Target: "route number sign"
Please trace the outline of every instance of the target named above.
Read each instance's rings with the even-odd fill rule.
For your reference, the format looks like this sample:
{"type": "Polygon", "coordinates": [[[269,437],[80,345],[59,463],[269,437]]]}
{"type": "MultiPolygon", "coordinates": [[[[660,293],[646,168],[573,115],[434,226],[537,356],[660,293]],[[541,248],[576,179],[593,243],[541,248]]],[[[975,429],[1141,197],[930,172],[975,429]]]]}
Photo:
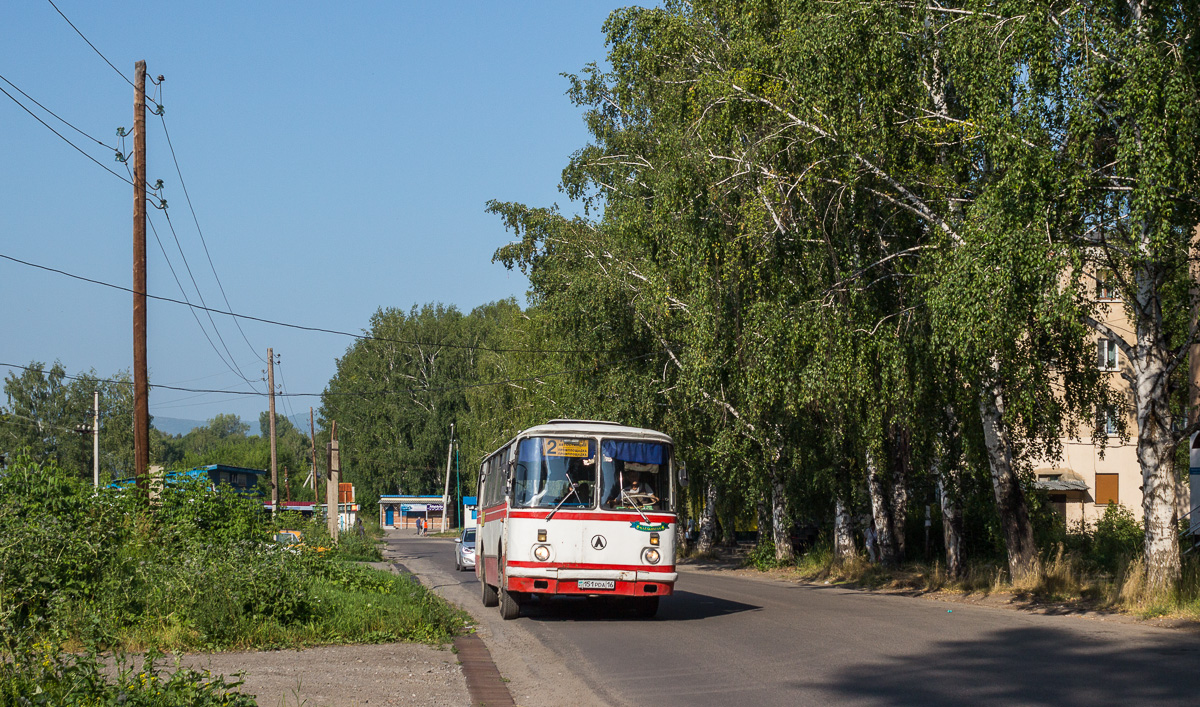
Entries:
{"type": "Polygon", "coordinates": [[[549,438],[543,438],[543,456],[550,457],[589,458],[589,440],[572,440],[549,438]]]}

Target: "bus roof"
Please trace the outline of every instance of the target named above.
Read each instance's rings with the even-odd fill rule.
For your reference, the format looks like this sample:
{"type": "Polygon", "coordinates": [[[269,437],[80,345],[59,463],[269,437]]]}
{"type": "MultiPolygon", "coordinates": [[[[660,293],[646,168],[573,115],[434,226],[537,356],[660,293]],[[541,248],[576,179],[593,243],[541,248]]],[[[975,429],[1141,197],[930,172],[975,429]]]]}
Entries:
{"type": "Polygon", "coordinates": [[[524,430],[522,434],[531,435],[565,435],[576,434],[580,435],[631,438],[673,444],[671,437],[661,432],[644,428],[632,427],[610,422],[585,420],[560,420],[556,419],[542,425],[538,425],[524,430]]]}

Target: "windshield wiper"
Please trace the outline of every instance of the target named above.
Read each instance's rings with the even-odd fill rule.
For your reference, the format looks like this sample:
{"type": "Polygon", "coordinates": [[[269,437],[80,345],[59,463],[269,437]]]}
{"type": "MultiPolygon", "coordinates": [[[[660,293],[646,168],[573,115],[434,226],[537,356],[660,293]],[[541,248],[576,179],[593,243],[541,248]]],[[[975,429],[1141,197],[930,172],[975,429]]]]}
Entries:
{"type": "Polygon", "coordinates": [[[631,507],[638,512],[646,523],[648,526],[650,523],[648,517],[644,514],[640,508],[625,491],[623,481],[623,472],[619,476],[619,483],[621,487],[621,494],[631,507]]]}
{"type": "Polygon", "coordinates": [[[568,474],[564,474],[570,483],[570,490],[552,511],[548,514],[544,520],[548,522],[558,511],[572,495],[575,495],[578,500],[582,503],[582,499],[580,499],[577,493],[577,485],[568,474]]]}

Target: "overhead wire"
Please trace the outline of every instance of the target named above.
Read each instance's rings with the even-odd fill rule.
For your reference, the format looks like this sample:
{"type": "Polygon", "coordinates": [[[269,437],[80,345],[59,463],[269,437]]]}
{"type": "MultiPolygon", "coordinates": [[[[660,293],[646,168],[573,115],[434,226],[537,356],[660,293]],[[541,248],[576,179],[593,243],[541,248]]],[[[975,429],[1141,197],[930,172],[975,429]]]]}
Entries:
{"type": "MultiPolygon", "coordinates": [[[[164,210],[164,214],[179,252],[197,295],[202,305],[207,309],[207,304],[191,269],[168,211],[164,210]]],[[[219,328],[216,324],[211,311],[205,312],[221,344],[233,365],[237,374],[249,383],[250,379],[244,374],[221,334],[219,328]]]]}
{"type": "MultiPolygon", "coordinates": [[[[527,348],[501,348],[484,346],[476,344],[459,344],[427,341],[409,340],[355,333],[328,328],[296,324],[202,306],[159,295],[144,293],[147,298],[209,311],[213,313],[288,328],[350,337],[359,340],[453,349],[485,351],[496,353],[558,353],[587,354],[606,353],[593,349],[549,349],[527,348]]],[[[0,258],[30,267],[62,275],[69,278],[129,293],[135,293],[131,288],[79,275],[60,269],[31,262],[5,254],[0,253],[0,258]]]]}
{"type": "Polygon", "coordinates": [[[1,74],[0,79],[27,99],[52,116],[78,133],[101,146],[120,154],[118,149],[105,143],[77,127],[54,112],[32,97],[1,74]]]}
{"type": "MultiPolygon", "coordinates": [[[[345,391],[332,391],[276,394],[284,397],[354,397],[365,398],[392,395],[435,392],[448,392],[506,385],[523,382],[537,381],[541,379],[590,371],[598,371],[624,363],[647,358],[662,353],[662,349],[646,353],[627,357],[605,363],[513,378],[507,378],[495,381],[468,383],[453,385],[416,388],[402,388],[361,392],[345,391]]],[[[266,396],[265,392],[253,391],[201,389],[150,383],[149,388],[195,393],[215,393],[245,396],[251,395],[266,396]]],[[[124,385],[134,385],[131,381],[89,378],[88,380],[124,385]]],[[[0,362],[0,366],[29,371],[38,370],[30,367],[10,363],[0,362]]],[[[66,379],[77,379],[81,377],[63,374],[66,379]]]]}
{"type": "Polygon", "coordinates": [[[57,6],[52,0],[47,0],[49,3],[68,24],[95,52],[102,59],[127,83],[132,87],[136,88],[135,84],[108,59],[71,21],[57,6]]]}
{"type": "Polygon", "coordinates": [[[36,120],[81,154],[109,173],[116,177],[130,186],[134,186],[134,183],[102,163],[74,143],[53,127],[47,123],[1,86],[0,91],[8,97],[36,120]]]}
{"type": "MultiPolygon", "coordinates": [[[[147,222],[158,244],[170,271],[184,300],[210,346],[226,366],[237,376],[249,385],[252,390],[257,390],[254,386],[254,382],[243,373],[221,336],[218,328],[210,313],[206,313],[218,338],[229,356],[229,360],[225,359],[214,343],[197,315],[195,306],[191,303],[163,244],[152,219],[147,212],[147,222]]],[[[178,237],[168,216],[163,209],[178,249],[190,276],[191,272],[178,237]]],[[[192,282],[203,304],[203,297],[193,275],[192,282]]],[[[127,171],[131,168],[126,164],[127,171]]]]}
{"type": "MultiPolygon", "coordinates": [[[[191,312],[207,341],[224,364],[236,375],[253,388],[253,384],[236,366],[225,358],[218,349],[200,319],[193,307],[191,312]]],[[[169,269],[185,301],[190,302],[179,278],[170,260],[152,219],[147,216],[147,221],[165,259],[169,269]]]]}
{"type": "Polygon", "coordinates": [[[276,366],[279,373],[280,381],[280,390],[284,393],[283,400],[285,407],[287,408],[289,421],[297,415],[291,405],[289,396],[286,395],[287,389],[282,363],[282,357],[276,354],[279,358],[279,361],[276,366]]]}
{"type": "MultiPolygon", "coordinates": [[[[228,309],[232,311],[232,306],[224,289],[220,278],[217,272],[197,215],[185,182],[178,159],[174,150],[172,141],[166,124],[165,117],[160,110],[159,115],[167,142],[180,182],[181,187],[193,219],[198,234],[212,272],[228,309]]],[[[234,322],[246,344],[258,359],[266,364],[266,361],[249,340],[236,317],[234,322]]]]}

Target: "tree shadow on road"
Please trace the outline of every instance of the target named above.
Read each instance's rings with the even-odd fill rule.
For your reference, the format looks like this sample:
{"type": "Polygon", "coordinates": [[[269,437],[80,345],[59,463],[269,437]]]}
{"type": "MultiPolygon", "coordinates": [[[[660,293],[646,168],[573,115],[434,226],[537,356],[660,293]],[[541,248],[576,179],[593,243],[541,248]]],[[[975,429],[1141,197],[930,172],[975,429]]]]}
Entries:
{"type": "MultiPolygon", "coordinates": [[[[1095,633],[1032,627],[995,631],[978,640],[942,641],[930,652],[853,665],[842,670],[832,682],[818,685],[851,703],[944,705],[989,704],[1101,705],[1194,704],[1200,691],[1200,639],[1193,635],[1167,631],[1158,636],[1133,637],[1108,631],[1100,625],[1095,633]]],[[[801,692],[819,686],[800,681],[792,683],[801,692]]],[[[886,636],[879,636],[882,645],[886,646],[886,636]]]]}

